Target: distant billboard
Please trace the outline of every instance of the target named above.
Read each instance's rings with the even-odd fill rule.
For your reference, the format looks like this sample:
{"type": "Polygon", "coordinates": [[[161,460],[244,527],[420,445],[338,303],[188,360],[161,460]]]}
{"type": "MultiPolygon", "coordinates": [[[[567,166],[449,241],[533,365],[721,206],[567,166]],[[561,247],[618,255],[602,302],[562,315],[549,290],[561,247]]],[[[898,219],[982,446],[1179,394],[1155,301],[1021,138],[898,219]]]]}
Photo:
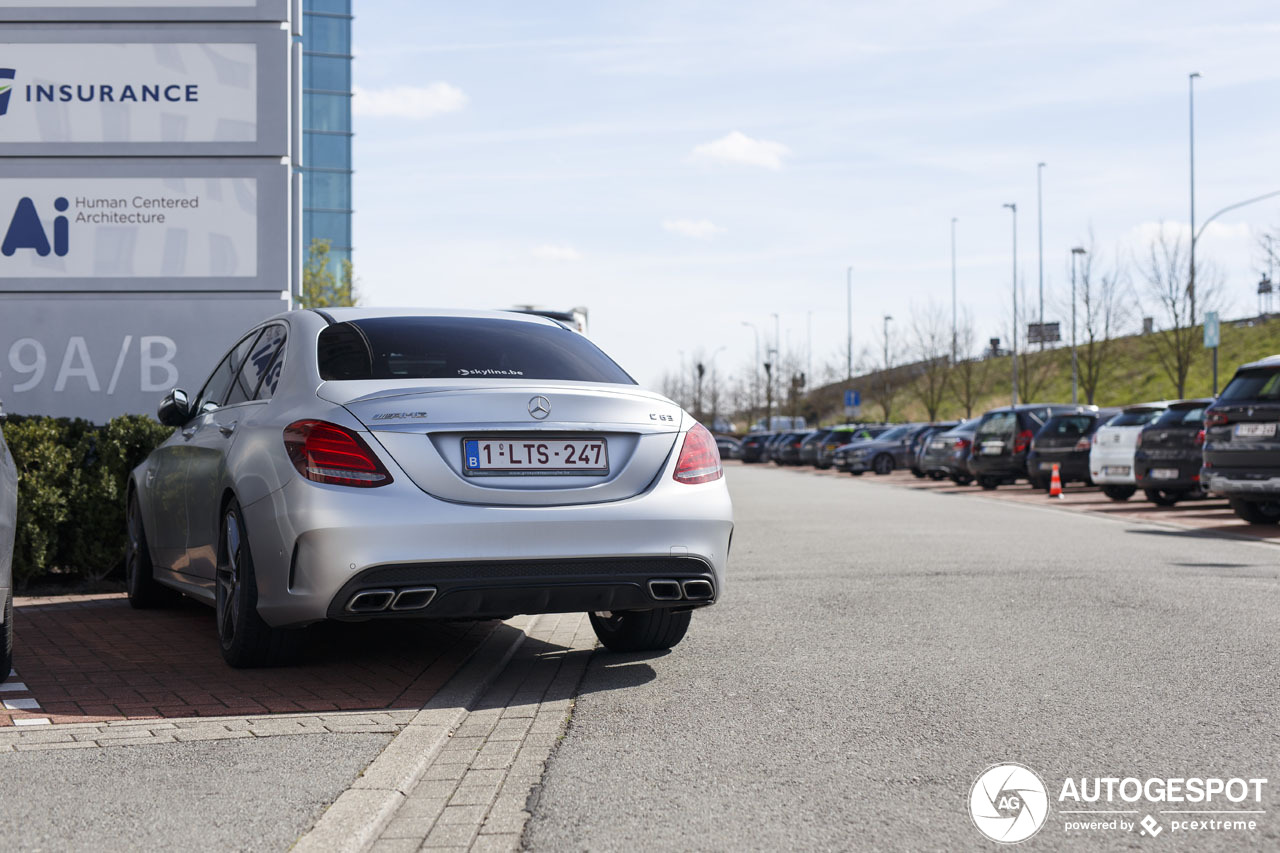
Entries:
{"type": "Polygon", "coordinates": [[[0,160],[0,292],[223,291],[285,291],[289,289],[289,167],[281,164],[173,160],[141,161],[115,160],[0,160]]]}
{"type": "Polygon", "coordinates": [[[1029,344],[1052,343],[1059,342],[1061,339],[1059,322],[1043,323],[1028,323],[1028,331],[1027,340],[1029,344]]]}
{"type": "Polygon", "coordinates": [[[0,155],[51,156],[93,155],[282,156],[289,153],[288,91],[289,45],[287,32],[263,26],[230,24],[219,27],[214,42],[207,33],[188,27],[102,27],[92,30],[51,30],[43,25],[9,25],[0,30],[0,155]]]}
{"type": "Polygon", "coordinates": [[[0,21],[152,21],[163,20],[186,21],[288,21],[292,0],[195,0],[185,3],[174,0],[0,0],[0,21]]]}
{"type": "Polygon", "coordinates": [[[236,336],[263,319],[286,310],[287,304],[278,298],[179,299],[118,296],[103,299],[9,297],[0,301],[0,401],[7,413],[78,417],[101,423],[123,413],[154,413],[162,396],[176,386],[196,392],[218,360],[235,342],[236,336]]]}

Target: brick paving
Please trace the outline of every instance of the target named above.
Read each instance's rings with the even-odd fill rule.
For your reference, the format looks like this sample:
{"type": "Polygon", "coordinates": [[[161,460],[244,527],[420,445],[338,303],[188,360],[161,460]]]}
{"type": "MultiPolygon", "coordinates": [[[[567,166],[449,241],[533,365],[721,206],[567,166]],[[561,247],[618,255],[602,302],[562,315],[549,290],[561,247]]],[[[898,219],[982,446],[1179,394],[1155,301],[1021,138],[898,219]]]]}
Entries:
{"type": "MultiPolygon", "coordinates": [[[[856,478],[833,469],[819,471],[811,467],[784,466],[784,470],[803,475],[843,478],[945,494],[967,495],[1029,504],[1068,511],[1094,513],[1113,518],[1156,522],[1206,534],[1217,534],[1280,543],[1280,525],[1252,525],[1236,517],[1224,499],[1187,500],[1170,507],[1160,507],[1145,500],[1140,490],[1129,501],[1117,502],[1105,496],[1098,487],[1090,487],[1077,483],[1066,484],[1063,499],[1050,499],[1043,490],[1032,490],[1024,481],[987,492],[976,485],[959,486],[947,479],[939,481],[917,478],[908,471],[899,470],[884,476],[868,473],[856,478]]],[[[744,465],[739,460],[725,462],[728,467],[744,465]]],[[[765,467],[779,468],[768,462],[765,467]]]]}
{"type": "Polygon", "coordinates": [[[542,776],[548,758],[566,729],[574,697],[596,640],[585,613],[538,617],[511,663],[460,724],[408,794],[371,848],[374,853],[443,849],[482,851],[518,851],[529,814],[527,800],[542,776]]]}
{"type": "Polygon", "coordinates": [[[311,627],[306,653],[295,666],[239,671],[224,664],[218,650],[212,609],[191,601],[168,610],[134,611],[122,594],[71,597],[15,599],[15,674],[0,689],[0,727],[40,724],[99,723],[110,721],[318,713],[420,708],[449,678],[498,623],[374,622],[354,624],[326,623],[311,627]]]}

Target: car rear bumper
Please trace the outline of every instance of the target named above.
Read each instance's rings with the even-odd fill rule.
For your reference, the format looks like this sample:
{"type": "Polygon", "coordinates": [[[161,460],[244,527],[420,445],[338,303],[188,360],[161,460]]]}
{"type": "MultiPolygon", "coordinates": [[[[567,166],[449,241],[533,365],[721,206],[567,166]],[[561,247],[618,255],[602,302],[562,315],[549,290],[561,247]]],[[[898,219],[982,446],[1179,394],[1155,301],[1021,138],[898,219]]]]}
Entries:
{"type": "Polygon", "coordinates": [[[425,618],[479,618],[496,615],[687,605],[689,600],[655,601],[644,586],[649,579],[706,579],[713,585],[709,604],[721,597],[733,524],[731,503],[723,480],[690,486],[665,478],[641,495],[625,500],[590,505],[527,507],[476,506],[438,501],[404,480],[380,489],[355,490],[298,481],[243,509],[256,569],[260,614],[271,626],[298,625],[330,618],[367,618],[372,615],[347,612],[355,580],[375,569],[412,567],[401,582],[381,589],[435,588],[434,599],[424,607],[399,614],[425,618]],[[635,559],[683,562],[634,568],[635,559]]]}
{"type": "Polygon", "coordinates": [[[1092,452],[1089,459],[1090,476],[1095,484],[1104,485],[1136,485],[1134,470],[1135,461],[1133,451],[1123,452],[1092,452]],[[1104,469],[1116,469],[1127,469],[1127,473],[1116,473],[1115,470],[1108,471],[1104,469]]]}
{"type": "Polygon", "coordinates": [[[1280,469],[1260,469],[1245,471],[1232,471],[1228,469],[1212,469],[1206,468],[1201,470],[1201,482],[1205,489],[1215,494],[1230,497],[1269,499],[1280,498],[1280,469]]]}
{"type": "Polygon", "coordinates": [[[1036,453],[1028,456],[1027,469],[1029,476],[1048,479],[1052,474],[1052,464],[1056,462],[1059,466],[1059,476],[1062,481],[1085,481],[1089,479],[1090,475],[1088,460],[1082,453],[1056,455],[1036,453]],[[1042,464],[1051,466],[1043,469],[1042,464]]]}

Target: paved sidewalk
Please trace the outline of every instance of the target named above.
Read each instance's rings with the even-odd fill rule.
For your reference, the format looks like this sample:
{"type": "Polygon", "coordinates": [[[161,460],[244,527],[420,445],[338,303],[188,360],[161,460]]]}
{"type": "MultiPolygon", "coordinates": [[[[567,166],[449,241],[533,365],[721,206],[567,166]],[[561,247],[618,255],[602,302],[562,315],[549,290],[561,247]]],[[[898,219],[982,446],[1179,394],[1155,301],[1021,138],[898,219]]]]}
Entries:
{"type": "Polygon", "coordinates": [[[452,738],[432,761],[373,846],[375,853],[445,848],[459,850],[490,851],[518,851],[529,814],[525,807],[532,792],[539,783],[547,760],[566,728],[573,699],[597,640],[585,614],[540,616],[510,663],[453,734],[452,738]]]}

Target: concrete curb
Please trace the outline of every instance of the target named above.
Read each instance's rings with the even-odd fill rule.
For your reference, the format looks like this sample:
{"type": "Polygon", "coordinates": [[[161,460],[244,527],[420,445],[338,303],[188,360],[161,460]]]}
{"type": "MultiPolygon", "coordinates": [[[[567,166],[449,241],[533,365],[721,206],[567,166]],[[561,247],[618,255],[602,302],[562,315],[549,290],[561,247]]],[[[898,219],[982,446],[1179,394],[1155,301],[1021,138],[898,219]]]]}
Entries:
{"type": "Polygon", "coordinates": [[[462,667],[368,766],[361,775],[325,812],[310,830],[296,841],[291,849],[299,853],[360,852],[372,846],[426,769],[448,742],[453,732],[466,716],[470,707],[480,698],[514,655],[539,617],[522,616],[507,621],[494,630],[462,667]]]}

